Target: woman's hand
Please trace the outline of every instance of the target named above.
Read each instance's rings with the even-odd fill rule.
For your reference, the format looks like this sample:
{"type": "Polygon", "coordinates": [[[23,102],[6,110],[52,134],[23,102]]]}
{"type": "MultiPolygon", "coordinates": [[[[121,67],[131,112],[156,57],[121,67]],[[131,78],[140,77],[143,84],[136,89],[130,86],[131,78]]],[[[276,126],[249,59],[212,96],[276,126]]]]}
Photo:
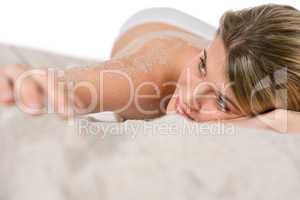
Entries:
{"type": "Polygon", "coordinates": [[[276,110],[249,118],[243,118],[227,121],[225,122],[227,123],[231,123],[236,124],[243,127],[256,128],[270,129],[282,133],[300,133],[300,112],[297,112],[288,110],[280,109],[276,109],[276,110]]]}
{"type": "Polygon", "coordinates": [[[49,112],[58,114],[64,118],[70,117],[70,101],[69,97],[68,92],[66,92],[65,82],[63,80],[53,79],[55,82],[54,87],[48,87],[49,79],[49,71],[46,69],[33,69],[29,70],[26,66],[18,64],[16,65],[10,65],[0,68],[0,103],[6,105],[15,103],[19,108],[19,109],[28,114],[33,115],[38,115],[49,112]],[[58,81],[60,86],[58,88],[58,81]]]}
{"type": "Polygon", "coordinates": [[[35,115],[42,114],[38,111],[40,111],[43,105],[43,94],[41,91],[40,84],[31,77],[24,80],[22,84],[17,85],[18,80],[22,74],[26,73],[26,66],[17,64],[19,65],[10,65],[0,68],[0,103],[5,104],[11,104],[15,103],[18,105],[22,105],[23,111],[29,114],[35,115]],[[28,108],[29,109],[25,109],[25,107],[28,108]]]}

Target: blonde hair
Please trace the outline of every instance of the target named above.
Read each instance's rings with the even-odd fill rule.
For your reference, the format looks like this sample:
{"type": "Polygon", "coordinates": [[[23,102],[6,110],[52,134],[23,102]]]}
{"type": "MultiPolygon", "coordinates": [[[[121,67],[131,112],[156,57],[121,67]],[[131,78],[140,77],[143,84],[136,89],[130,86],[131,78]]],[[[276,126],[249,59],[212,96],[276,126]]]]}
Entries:
{"type": "Polygon", "coordinates": [[[289,110],[300,111],[300,12],[291,6],[269,4],[238,11],[230,11],[225,13],[221,19],[218,34],[222,38],[226,51],[226,67],[228,71],[228,78],[233,83],[232,88],[240,105],[244,111],[253,115],[269,111],[278,108],[284,108],[289,110]]]}

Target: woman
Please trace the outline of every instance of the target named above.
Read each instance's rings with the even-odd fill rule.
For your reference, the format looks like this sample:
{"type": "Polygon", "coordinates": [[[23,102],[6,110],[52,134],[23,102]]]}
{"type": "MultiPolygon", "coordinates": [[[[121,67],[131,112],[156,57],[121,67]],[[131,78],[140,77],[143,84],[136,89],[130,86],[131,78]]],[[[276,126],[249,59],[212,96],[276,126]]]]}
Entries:
{"type": "Polygon", "coordinates": [[[196,35],[181,27],[156,21],[149,21],[131,27],[124,31],[115,43],[111,55],[111,59],[103,63],[87,68],[77,68],[65,70],[59,73],[43,70],[28,71],[23,65],[13,65],[4,67],[1,72],[0,99],[1,103],[11,103],[15,101],[25,112],[36,115],[42,113],[44,95],[48,95],[49,104],[54,107],[54,111],[66,116],[70,115],[70,110],[81,114],[93,112],[113,111],[126,119],[149,119],[174,111],[183,116],[195,121],[233,120],[237,123],[246,123],[253,122],[252,126],[267,126],[278,130],[285,121],[281,118],[283,110],[289,110],[288,115],[288,129],[292,131],[299,131],[298,126],[291,120],[299,119],[300,101],[300,12],[290,6],[274,5],[265,5],[239,11],[225,13],[220,21],[220,25],[212,42],[206,41],[203,37],[196,35]],[[267,125],[258,120],[257,115],[269,116],[276,113],[276,119],[267,125]]]}

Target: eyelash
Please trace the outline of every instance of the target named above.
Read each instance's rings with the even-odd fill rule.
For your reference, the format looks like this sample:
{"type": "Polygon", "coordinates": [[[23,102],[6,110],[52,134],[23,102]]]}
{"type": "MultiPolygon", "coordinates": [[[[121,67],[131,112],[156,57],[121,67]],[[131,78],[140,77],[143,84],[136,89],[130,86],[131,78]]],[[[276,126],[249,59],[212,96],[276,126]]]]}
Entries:
{"type": "Polygon", "coordinates": [[[200,57],[200,63],[198,64],[198,68],[200,72],[202,75],[206,75],[207,70],[206,63],[206,52],[204,49],[204,58],[200,57]]]}

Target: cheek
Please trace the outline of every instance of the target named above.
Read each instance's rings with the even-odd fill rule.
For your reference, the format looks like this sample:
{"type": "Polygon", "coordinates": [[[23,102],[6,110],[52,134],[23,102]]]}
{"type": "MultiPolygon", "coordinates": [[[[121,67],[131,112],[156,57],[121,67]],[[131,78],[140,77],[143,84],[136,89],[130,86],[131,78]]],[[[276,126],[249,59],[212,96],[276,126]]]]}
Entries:
{"type": "Polygon", "coordinates": [[[187,81],[187,75],[188,77],[187,69],[186,69],[182,71],[179,77],[178,82],[177,82],[179,87],[185,85],[187,81]]]}
{"type": "Polygon", "coordinates": [[[195,122],[196,121],[208,121],[220,119],[224,119],[225,116],[226,118],[226,113],[225,113],[221,111],[217,108],[215,102],[214,104],[214,100],[204,100],[200,102],[199,109],[198,111],[194,111],[195,122]]]}

